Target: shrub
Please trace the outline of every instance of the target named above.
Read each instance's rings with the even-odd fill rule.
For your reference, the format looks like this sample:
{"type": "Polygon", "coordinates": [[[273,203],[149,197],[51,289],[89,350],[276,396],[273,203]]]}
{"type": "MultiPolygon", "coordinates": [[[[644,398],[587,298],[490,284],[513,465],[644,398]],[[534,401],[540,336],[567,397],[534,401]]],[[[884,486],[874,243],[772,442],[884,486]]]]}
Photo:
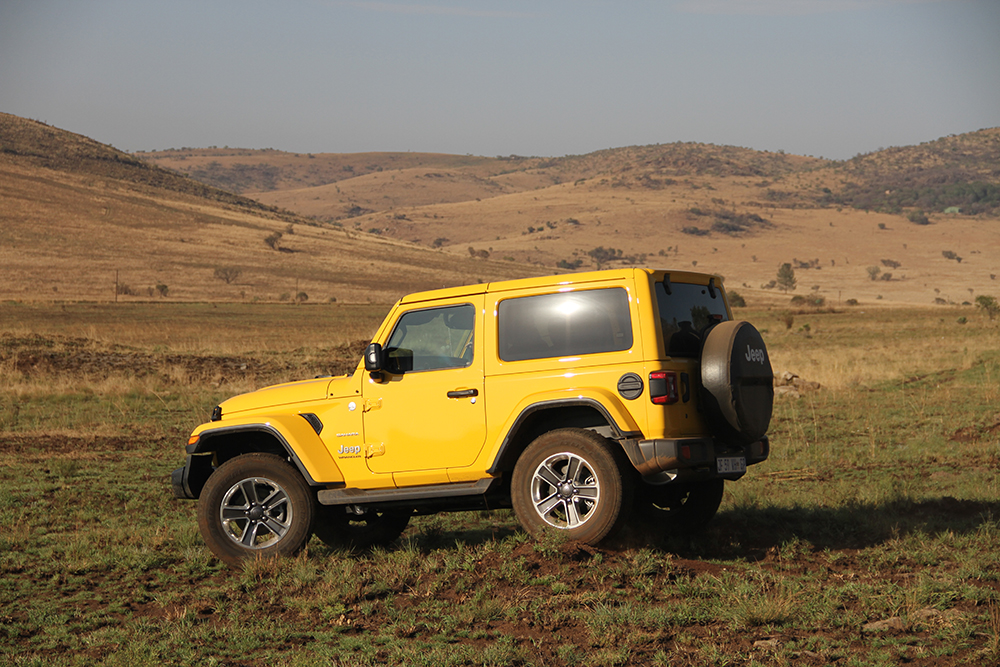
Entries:
{"type": "Polygon", "coordinates": [[[950,250],[945,250],[947,251],[942,251],[942,256],[950,260],[954,260],[961,264],[962,257],[958,256],[955,252],[950,250]]]}
{"type": "Polygon", "coordinates": [[[868,274],[869,278],[873,281],[877,280],[881,271],[880,267],[876,266],[870,266],[865,269],[868,274]]]}
{"type": "Polygon", "coordinates": [[[746,307],[746,302],[744,297],[735,291],[728,292],[730,305],[733,307],[746,307]]]}
{"type": "Polygon", "coordinates": [[[558,268],[573,270],[578,268],[583,264],[583,260],[579,258],[571,261],[564,260],[560,260],[557,264],[558,268]]]}
{"type": "Polygon", "coordinates": [[[854,298],[851,298],[846,301],[846,305],[851,306],[855,306],[859,305],[859,304],[858,300],[854,298]]]}
{"type": "Polygon", "coordinates": [[[295,302],[300,303],[307,301],[309,297],[307,293],[303,291],[299,291],[295,297],[295,302]]]}
{"type": "Polygon", "coordinates": [[[265,237],[264,242],[267,246],[274,250],[278,250],[280,241],[283,235],[282,233],[277,231],[265,237]]]}
{"type": "Polygon", "coordinates": [[[169,291],[169,287],[165,284],[160,283],[155,286],[156,291],[158,292],[160,297],[166,297],[169,291]]]}
{"type": "Polygon", "coordinates": [[[593,259],[598,268],[599,268],[606,263],[622,257],[623,251],[620,249],[617,250],[611,247],[605,248],[603,246],[599,246],[587,252],[587,255],[593,259]]]}
{"type": "Polygon", "coordinates": [[[922,225],[929,225],[931,222],[927,215],[922,211],[913,211],[907,215],[908,220],[915,224],[922,225]]]}
{"type": "Polygon", "coordinates": [[[994,320],[999,313],[1000,315],[1000,306],[995,297],[984,295],[980,295],[975,298],[976,307],[986,313],[990,320],[994,320]]]}

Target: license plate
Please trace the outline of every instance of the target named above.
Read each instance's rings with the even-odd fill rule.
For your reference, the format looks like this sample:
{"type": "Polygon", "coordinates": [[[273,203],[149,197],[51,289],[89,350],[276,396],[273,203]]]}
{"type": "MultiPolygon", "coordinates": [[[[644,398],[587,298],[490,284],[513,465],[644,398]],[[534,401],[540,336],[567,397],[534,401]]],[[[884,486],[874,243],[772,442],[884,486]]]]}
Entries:
{"type": "Polygon", "coordinates": [[[717,459],[717,471],[719,474],[740,473],[746,472],[746,461],[745,457],[722,457],[717,459]]]}

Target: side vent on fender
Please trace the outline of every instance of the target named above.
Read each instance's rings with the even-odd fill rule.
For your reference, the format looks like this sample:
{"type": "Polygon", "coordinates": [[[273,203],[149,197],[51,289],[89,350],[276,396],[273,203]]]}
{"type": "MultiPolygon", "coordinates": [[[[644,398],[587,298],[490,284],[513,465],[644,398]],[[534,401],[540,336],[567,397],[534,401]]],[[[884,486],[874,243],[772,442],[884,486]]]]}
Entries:
{"type": "Polygon", "coordinates": [[[323,425],[321,421],[317,415],[312,413],[300,413],[300,416],[304,418],[310,425],[318,436],[323,429],[323,425]]]}

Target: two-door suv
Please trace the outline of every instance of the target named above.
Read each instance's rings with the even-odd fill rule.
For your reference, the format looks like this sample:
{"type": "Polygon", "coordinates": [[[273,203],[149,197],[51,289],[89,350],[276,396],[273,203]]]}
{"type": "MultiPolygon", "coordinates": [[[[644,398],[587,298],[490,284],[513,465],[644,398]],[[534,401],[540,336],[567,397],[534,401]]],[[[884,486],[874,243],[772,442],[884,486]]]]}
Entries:
{"type": "Polygon", "coordinates": [[[762,337],[750,323],[733,320],[720,276],[690,272],[630,268],[456,287],[408,295],[394,305],[352,375],[281,384],[229,399],[214,409],[211,421],[196,428],[188,440],[186,464],[171,475],[176,497],[198,499],[198,523],[205,541],[220,559],[234,565],[247,558],[295,553],[315,534],[327,544],[363,547],[391,541],[400,535],[412,515],[457,510],[512,508],[526,531],[564,530],[569,538],[593,544],[614,534],[633,513],[661,521],[664,530],[693,531],[711,519],[721,502],[724,480],[738,480],[750,465],[766,460],[773,395],[772,370],[762,337]]]}

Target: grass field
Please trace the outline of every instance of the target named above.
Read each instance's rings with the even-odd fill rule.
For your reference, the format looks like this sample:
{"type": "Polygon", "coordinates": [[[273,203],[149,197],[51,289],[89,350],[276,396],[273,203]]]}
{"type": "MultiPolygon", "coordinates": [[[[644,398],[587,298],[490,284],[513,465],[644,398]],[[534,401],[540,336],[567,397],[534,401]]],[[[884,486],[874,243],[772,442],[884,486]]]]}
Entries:
{"type": "Polygon", "coordinates": [[[775,368],[819,384],[776,399],[771,459],[728,488],[720,513],[702,536],[682,539],[634,524],[613,544],[596,549],[557,540],[529,541],[510,512],[441,515],[416,519],[396,545],[370,553],[335,551],[314,540],[299,558],[229,569],[213,558],[197,532],[194,503],[173,499],[168,473],[182,463],[185,437],[220,399],[258,385],[352,369],[386,306],[223,304],[1,304],[0,309],[0,664],[21,665],[579,665],[996,665],[1000,659],[1000,487],[1000,328],[971,308],[873,309],[820,312],[753,310],[737,313],[762,328],[775,368]]]}

